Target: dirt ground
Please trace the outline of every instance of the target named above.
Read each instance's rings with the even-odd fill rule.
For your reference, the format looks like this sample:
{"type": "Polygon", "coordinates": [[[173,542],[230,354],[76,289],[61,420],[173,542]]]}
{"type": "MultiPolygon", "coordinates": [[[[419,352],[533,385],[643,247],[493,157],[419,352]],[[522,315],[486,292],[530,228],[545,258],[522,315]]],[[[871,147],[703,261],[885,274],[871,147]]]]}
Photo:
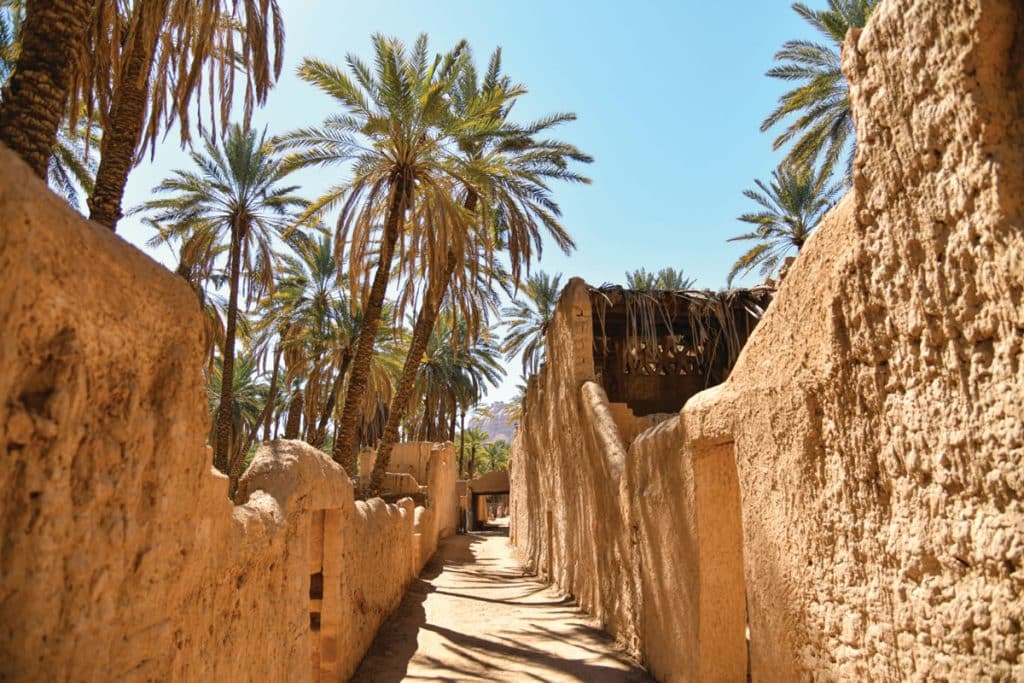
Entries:
{"type": "Polygon", "coordinates": [[[613,641],[581,613],[573,602],[528,575],[513,558],[505,527],[491,531],[453,537],[445,540],[420,577],[412,582],[397,612],[385,623],[352,680],[367,683],[390,683],[400,681],[586,681],[590,683],[652,680],[637,664],[615,648],[613,641]]]}

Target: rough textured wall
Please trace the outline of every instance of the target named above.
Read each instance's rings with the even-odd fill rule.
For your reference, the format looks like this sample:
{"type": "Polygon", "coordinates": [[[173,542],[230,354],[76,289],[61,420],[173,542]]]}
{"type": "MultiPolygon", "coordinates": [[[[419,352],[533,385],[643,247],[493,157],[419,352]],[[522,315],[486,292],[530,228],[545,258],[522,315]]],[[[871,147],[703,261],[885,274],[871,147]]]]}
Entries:
{"type": "Polygon", "coordinates": [[[853,192],[790,271],[776,303],[729,381],[731,420],[743,490],[755,670],[873,680],[1023,678],[1021,627],[1024,616],[1024,363],[1024,6],[1013,0],[937,3],[924,0],[885,1],[863,33],[850,35],[843,53],[860,140],[853,192]],[[804,350],[783,359],[777,349],[794,347],[804,350]]]}
{"type": "Polygon", "coordinates": [[[700,598],[698,536],[694,494],[692,462],[679,458],[682,436],[679,417],[673,417],[643,434],[631,444],[628,459],[627,490],[632,494],[629,501],[634,532],[635,564],[639,575],[641,610],[639,617],[640,643],[646,666],[661,680],[708,680],[699,677],[699,602],[700,598]]]}
{"type": "Polygon", "coordinates": [[[233,530],[225,480],[211,476],[204,440],[208,424],[200,368],[203,361],[200,312],[194,296],[182,281],[100,226],[87,223],[60,199],[48,191],[11,152],[0,146],[0,336],[0,519],[3,537],[0,560],[0,670],[9,675],[63,679],[91,670],[107,672],[110,677],[176,670],[175,652],[201,649],[168,607],[176,607],[211,626],[216,620],[212,610],[187,603],[200,578],[208,580],[229,563],[220,557],[233,530]]]}
{"type": "Polygon", "coordinates": [[[260,449],[239,485],[246,504],[233,507],[227,496],[227,479],[210,470],[211,455],[203,443],[209,427],[201,369],[205,360],[200,313],[194,296],[184,282],[103,228],[87,222],[43,186],[16,157],[0,146],[0,387],[0,645],[0,679],[17,680],[311,680],[315,655],[325,680],[344,680],[355,668],[380,624],[397,604],[414,568],[413,504],[354,503],[350,481],[329,458],[302,442],[277,441],[260,449]],[[313,573],[324,575],[321,602],[310,600],[313,573]],[[311,632],[311,612],[322,609],[320,634],[311,632]]]}
{"type": "Polygon", "coordinates": [[[602,389],[594,380],[591,305],[585,282],[574,277],[564,290],[548,335],[548,356],[540,374],[529,380],[525,411],[514,441],[510,478],[512,491],[511,532],[516,546],[530,566],[576,597],[583,608],[598,618],[610,632],[627,645],[635,643],[635,592],[623,512],[618,504],[620,479],[626,454],[602,389]],[[585,381],[590,388],[589,401],[581,400],[580,387],[585,381]],[[596,420],[591,418],[595,410],[601,414],[596,420]]]}
{"type": "Polygon", "coordinates": [[[380,626],[400,602],[408,581],[416,574],[414,543],[419,543],[413,534],[414,510],[411,500],[406,499],[397,505],[389,505],[377,498],[354,503],[356,524],[347,527],[342,519],[339,537],[343,539],[341,569],[339,577],[342,610],[336,611],[338,635],[338,680],[346,680],[354,672],[380,626]]]}
{"type": "Polygon", "coordinates": [[[431,442],[424,442],[416,441],[398,443],[394,445],[388,467],[388,472],[411,474],[420,484],[426,484],[431,453],[435,444],[431,442]]]}
{"type": "MultiPolygon", "coordinates": [[[[458,495],[456,490],[457,470],[457,463],[455,447],[451,442],[430,444],[430,453],[426,480],[428,504],[434,514],[434,537],[438,540],[457,534],[458,524],[458,495]]],[[[429,559],[429,554],[423,560],[429,559]]]]}
{"type": "Polygon", "coordinates": [[[963,1],[885,0],[864,31],[851,33],[843,52],[860,143],[853,191],[833,210],[802,252],[726,383],[689,400],[679,417],[640,434],[627,452],[621,497],[591,478],[601,457],[615,461],[622,449],[611,439],[589,441],[604,428],[603,406],[572,366],[583,358],[581,340],[565,334],[567,310],[549,337],[549,364],[530,385],[524,419],[513,449],[514,544],[541,570],[553,564],[553,578],[570,591],[582,590],[589,610],[604,615],[624,605],[618,597],[594,607],[591,576],[606,570],[590,560],[595,542],[612,557],[629,547],[634,582],[614,570],[600,579],[632,595],[637,651],[660,680],[734,679],[743,666],[740,605],[720,598],[737,579],[732,570],[740,557],[750,628],[751,671],[755,680],[1013,680],[1024,678],[1024,509],[1024,6],[1015,0],[963,1]],[[731,530],[734,524],[702,496],[739,506],[742,537],[704,530],[709,520],[731,530]],[[603,525],[617,506],[627,523],[603,525]],[[548,508],[557,511],[551,532],[544,524],[548,508]]]}

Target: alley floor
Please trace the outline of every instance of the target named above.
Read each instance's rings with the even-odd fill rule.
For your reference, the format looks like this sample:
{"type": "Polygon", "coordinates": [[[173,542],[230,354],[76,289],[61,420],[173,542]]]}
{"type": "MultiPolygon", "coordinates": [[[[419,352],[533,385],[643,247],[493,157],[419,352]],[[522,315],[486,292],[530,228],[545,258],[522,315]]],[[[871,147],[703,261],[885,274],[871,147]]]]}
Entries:
{"type": "Polygon", "coordinates": [[[403,681],[583,681],[588,683],[652,681],[637,664],[615,648],[613,641],[582,614],[574,603],[525,573],[513,558],[506,529],[458,536],[444,540],[421,576],[412,582],[399,608],[385,623],[352,680],[367,683],[389,683],[403,681]]]}

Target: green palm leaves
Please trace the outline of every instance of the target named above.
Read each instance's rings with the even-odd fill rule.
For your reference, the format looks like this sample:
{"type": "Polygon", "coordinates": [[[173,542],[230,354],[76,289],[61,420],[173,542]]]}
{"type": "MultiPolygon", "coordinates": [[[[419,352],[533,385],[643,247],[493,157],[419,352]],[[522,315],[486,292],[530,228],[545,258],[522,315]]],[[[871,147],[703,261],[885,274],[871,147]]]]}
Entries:
{"type": "Polygon", "coordinates": [[[784,160],[773,173],[770,183],[755,180],[757,189],[748,189],[743,194],[758,205],[758,211],[740,216],[739,220],[757,226],[754,230],[732,238],[727,241],[754,241],[755,245],[737,259],[728,276],[730,286],[735,277],[756,270],[763,276],[772,275],[788,252],[799,250],[844,188],[852,185],[856,138],[847,83],[841,70],[840,49],[850,29],[863,27],[880,0],[828,0],[828,9],[814,10],[799,2],[792,6],[794,11],[825,39],[825,43],[808,40],[787,41],[775,56],[776,65],[767,72],[767,76],[797,84],[780,98],[778,105],[760,125],[763,132],[785,121],[789,124],[773,141],[774,150],[791,145],[784,160]],[[830,181],[842,160],[842,183],[833,186],[830,181]]]}
{"type": "Polygon", "coordinates": [[[747,273],[757,268],[764,277],[776,270],[787,253],[801,249],[813,230],[836,201],[842,189],[839,185],[828,185],[828,169],[824,167],[816,172],[809,165],[783,165],[773,171],[771,183],[755,180],[757,189],[746,189],[743,194],[759,206],[760,210],[742,215],[739,220],[755,226],[754,230],[732,238],[728,241],[756,241],[755,245],[740,257],[733,266],[728,277],[730,285],[737,275],[747,273]]]}
{"type": "Polygon", "coordinates": [[[475,335],[464,319],[456,315],[441,315],[435,324],[423,358],[417,373],[412,401],[414,406],[421,406],[420,434],[423,439],[436,440],[445,438],[450,425],[459,409],[473,406],[483,397],[489,386],[497,386],[506,373],[500,363],[500,354],[489,334],[475,335]]]}
{"type": "Polygon", "coordinates": [[[156,244],[196,235],[213,235],[220,239],[204,241],[205,256],[213,256],[217,246],[230,237],[231,231],[238,231],[242,243],[247,274],[258,276],[249,278],[251,292],[257,297],[271,286],[273,269],[273,239],[292,223],[295,210],[307,204],[295,194],[297,186],[283,184],[288,171],[270,145],[265,134],[233,124],[223,141],[209,136],[203,138],[202,149],[191,152],[190,157],[195,170],[177,170],[153,189],[157,197],[143,204],[146,222],[158,231],[152,242],[156,244]]]}
{"type": "Polygon", "coordinates": [[[625,273],[627,288],[641,291],[660,290],[682,290],[691,289],[695,283],[695,279],[686,277],[681,270],[676,270],[670,267],[666,267],[656,272],[648,272],[643,268],[625,273]]]}
{"type": "Polygon", "coordinates": [[[508,330],[501,349],[509,361],[521,353],[524,374],[536,373],[544,359],[544,341],[547,330],[554,315],[561,289],[561,274],[549,275],[541,270],[528,278],[522,290],[522,298],[516,298],[511,305],[502,311],[508,330]]]}
{"type": "Polygon", "coordinates": [[[791,119],[790,125],[773,141],[775,150],[792,143],[788,162],[812,165],[819,162],[830,175],[840,159],[845,158],[844,174],[848,185],[852,180],[852,166],[855,136],[847,84],[841,70],[839,50],[849,29],[863,27],[879,0],[828,0],[828,10],[813,10],[802,3],[795,3],[792,8],[827,40],[826,44],[803,40],[788,41],[775,56],[776,66],[768,71],[767,76],[800,84],[782,96],[778,105],[761,124],[761,130],[766,131],[786,119],[791,119]]]}
{"type": "Polygon", "coordinates": [[[359,290],[370,266],[377,262],[380,239],[396,242],[408,263],[424,258],[436,263],[444,261],[447,244],[461,245],[466,233],[464,226],[468,219],[453,189],[464,184],[453,151],[456,133],[474,123],[453,118],[446,95],[458,73],[460,45],[445,57],[428,58],[426,35],[421,35],[410,53],[399,40],[374,35],[375,62],[373,68],[351,53],[346,59],[351,75],[341,68],[307,57],[298,68],[300,77],[336,100],[342,111],[328,118],[319,126],[295,130],[276,139],[279,147],[290,152],[286,162],[292,168],[350,163],[351,178],[335,185],[309,206],[302,219],[319,217],[333,210],[340,210],[335,237],[339,256],[346,255],[350,263],[349,282],[352,291],[359,290]],[[406,220],[413,211],[417,220],[406,220]],[[395,234],[380,234],[393,229],[395,234]]]}

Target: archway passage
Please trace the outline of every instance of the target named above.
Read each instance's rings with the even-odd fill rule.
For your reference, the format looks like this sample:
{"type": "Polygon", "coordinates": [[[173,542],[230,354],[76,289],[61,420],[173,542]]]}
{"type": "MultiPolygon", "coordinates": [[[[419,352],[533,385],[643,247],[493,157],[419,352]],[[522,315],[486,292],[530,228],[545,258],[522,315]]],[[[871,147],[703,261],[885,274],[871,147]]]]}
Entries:
{"type": "Polygon", "coordinates": [[[498,493],[473,493],[472,498],[472,529],[480,531],[494,531],[507,533],[509,525],[509,492],[500,492],[498,493]]]}
{"type": "Polygon", "coordinates": [[[508,520],[491,525],[491,521],[508,515],[510,485],[508,470],[495,470],[467,482],[466,518],[466,527],[468,531],[503,529],[507,535],[508,520]]]}
{"type": "Polygon", "coordinates": [[[477,533],[446,538],[422,575],[410,585],[398,610],[385,623],[352,680],[367,683],[434,680],[469,681],[586,681],[590,683],[648,682],[652,680],[637,664],[615,648],[611,638],[577,609],[572,601],[529,575],[513,558],[508,538],[494,533],[477,533]]]}

